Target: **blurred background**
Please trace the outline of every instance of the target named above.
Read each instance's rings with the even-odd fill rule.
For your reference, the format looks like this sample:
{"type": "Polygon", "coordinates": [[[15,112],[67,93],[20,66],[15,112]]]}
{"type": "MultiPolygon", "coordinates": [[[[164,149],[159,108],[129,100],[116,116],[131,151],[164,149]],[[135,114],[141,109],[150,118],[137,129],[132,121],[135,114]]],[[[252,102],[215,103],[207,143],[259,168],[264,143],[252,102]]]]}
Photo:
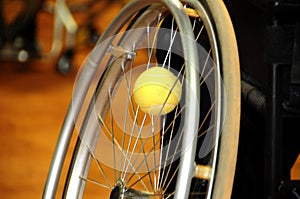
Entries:
{"type": "MultiPolygon", "coordinates": [[[[73,86],[76,76],[81,64],[92,48],[99,35],[103,32],[106,26],[126,2],[125,1],[111,0],[69,0],[65,1],[37,0],[0,0],[1,15],[0,24],[0,147],[0,196],[7,199],[28,198],[41,198],[55,145],[72,95],[73,86]]],[[[291,178],[300,180],[300,157],[291,170],[291,178]]],[[[69,155],[67,161],[71,160],[69,155]]]]}
{"type": "Polygon", "coordinates": [[[25,0],[0,0],[1,11],[0,28],[0,147],[0,198],[12,199],[23,198],[41,198],[51,160],[63,120],[70,102],[75,78],[81,64],[95,43],[96,39],[119,10],[125,2],[111,0],[103,1],[74,0],[65,2],[71,12],[74,21],[70,20],[65,10],[60,11],[61,19],[55,11],[55,1],[25,0]],[[75,20],[77,27],[66,27],[70,22],[72,26],[75,20]],[[62,20],[66,20],[67,24],[63,24],[62,20]],[[59,68],[59,61],[63,67],[59,68]]]}

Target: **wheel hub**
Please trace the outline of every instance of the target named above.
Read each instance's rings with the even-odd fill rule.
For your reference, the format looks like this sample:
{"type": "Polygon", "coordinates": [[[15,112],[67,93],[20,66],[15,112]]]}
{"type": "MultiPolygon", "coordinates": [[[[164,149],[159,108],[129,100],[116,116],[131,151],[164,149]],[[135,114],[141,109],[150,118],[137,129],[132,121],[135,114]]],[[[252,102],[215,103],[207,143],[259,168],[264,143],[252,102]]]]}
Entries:
{"type": "Polygon", "coordinates": [[[126,188],[125,184],[121,181],[117,181],[115,185],[110,194],[110,199],[119,199],[134,198],[145,199],[152,198],[150,199],[162,198],[158,195],[156,196],[152,193],[145,192],[129,188],[126,188]]]}
{"type": "Polygon", "coordinates": [[[115,186],[112,190],[110,195],[110,199],[119,199],[124,198],[123,196],[125,191],[125,187],[123,182],[120,180],[116,182],[115,186]]]}
{"type": "Polygon", "coordinates": [[[111,191],[110,198],[111,199],[120,199],[121,197],[120,198],[121,194],[121,188],[118,186],[117,186],[111,191]]]}

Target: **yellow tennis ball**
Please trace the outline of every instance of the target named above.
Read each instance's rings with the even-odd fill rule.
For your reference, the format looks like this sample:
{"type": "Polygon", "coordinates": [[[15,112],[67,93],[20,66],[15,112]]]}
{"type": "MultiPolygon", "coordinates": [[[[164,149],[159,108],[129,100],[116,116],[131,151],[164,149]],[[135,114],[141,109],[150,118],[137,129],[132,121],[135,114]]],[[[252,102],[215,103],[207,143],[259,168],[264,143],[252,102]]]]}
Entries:
{"type": "Polygon", "coordinates": [[[140,74],[136,81],[134,85],[133,92],[133,96],[136,103],[140,108],[144,112],[149,114],[158,115],[162,115],[166,114],[170,112],[177,106],[181,99],[182,87],[180,82],[174,74],[170,71],[164,68],[160,67],[152,67],[140,74]]]}

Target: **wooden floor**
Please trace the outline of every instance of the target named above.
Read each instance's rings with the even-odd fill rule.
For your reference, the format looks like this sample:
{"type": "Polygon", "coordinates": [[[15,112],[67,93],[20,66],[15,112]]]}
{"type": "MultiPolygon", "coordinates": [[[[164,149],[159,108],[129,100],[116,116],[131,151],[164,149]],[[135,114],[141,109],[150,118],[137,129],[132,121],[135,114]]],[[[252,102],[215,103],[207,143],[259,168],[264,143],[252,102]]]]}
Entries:
{"type": "MultiPolygon", "coordinates": [[[[0,198],[10,199],[27,198],[41,198],[51,159],[59,133],[68,105],[70,101],[77,70],[87,53],[87,49],[83,49],[76,54],[74,61],[74,71],[68,75],[62,75],[56,72],[54,65],[56,60],[35,60],[31,62],[20,64],[21,63],[2,61],[0,63],[0,166],[0,198]]],[[[119,8],[115,5],[105,12],[102,16],[106,21],[102,21],[103,28],[106,23],[119,8]]],[[[300,179],[300,158],[293,169],[292,177],[300,179]]],[[[52,31],[51,27],[48,31],[52,31]]]]}
{"type": "MultiPolygon", "coordinates": [[[[0,60],[0,198],[11,199],[18,199],[41,198],[50,164],[62,123],[72,96],[73,87],[77,73],[81,64],[91,48],[87,46],[80,46],[79,41],[76,46],[76,53],[73,61],[74,67],[72,73],[65,75],[60,74],[55,70],[56,58],[44,60],[34,60],[24,63],[0,60]]],[[[48,53],[52,43],[53,23],[53,15],[43,11],[39,13],[37,21],[38,27],[38,34],[42,51],[48,53]]],[[[106,4],[98,6],[98,21],[94,22],[97,30],[101,33],[112,18],[119,10],[122,6],[120,2],[116,1],[108,5],[106,4]]],[[[79,24],[83,24],[87,17],[84,13],[77,13],[73,15],[79,24]]],[[[61,191],[62,186],[58,187],[61,191]]],[[[11,9],[15,6],[11,5],[11,9]]]]}

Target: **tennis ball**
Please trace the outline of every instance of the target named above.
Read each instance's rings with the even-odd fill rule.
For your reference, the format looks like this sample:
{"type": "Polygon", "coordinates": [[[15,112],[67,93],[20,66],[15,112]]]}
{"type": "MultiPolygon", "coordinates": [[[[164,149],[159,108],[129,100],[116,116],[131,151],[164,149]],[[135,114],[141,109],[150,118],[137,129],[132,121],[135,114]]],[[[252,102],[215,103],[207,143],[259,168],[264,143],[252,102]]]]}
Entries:
{"type": "Polygon", "coordinates": [[[166,114],[170,112],[177,106],[181,99],[182,87],[180,82],[174,74],[170,71],[164,68],[160,67],[152,67],[140,74],[136,81],[134,85],[133,92],[133,96],[136,103],[140,108],[144,112],[149,114],[158,115],[162,115],[166,114]]]}

